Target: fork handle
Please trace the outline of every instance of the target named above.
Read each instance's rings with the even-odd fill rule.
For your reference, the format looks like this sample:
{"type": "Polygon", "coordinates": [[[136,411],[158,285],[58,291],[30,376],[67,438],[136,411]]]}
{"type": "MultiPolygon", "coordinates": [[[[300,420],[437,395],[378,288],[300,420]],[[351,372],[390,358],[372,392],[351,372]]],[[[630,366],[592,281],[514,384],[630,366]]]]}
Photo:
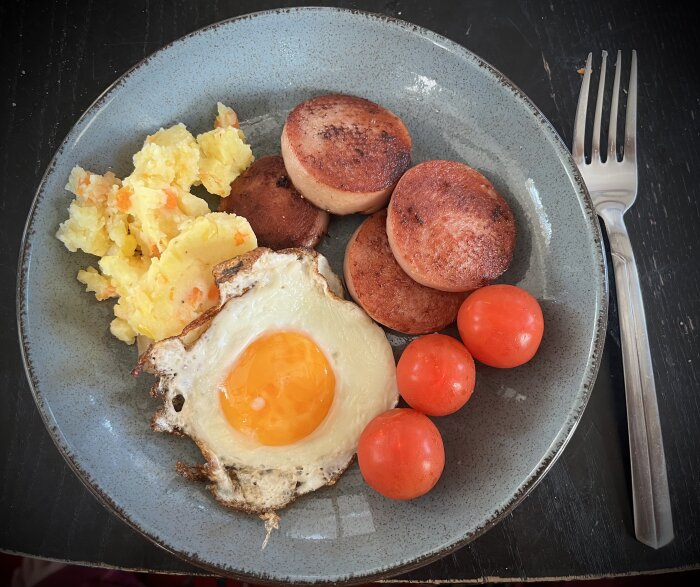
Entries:
{"type": "Polygon", "coordinates": [[[643,303],[638,274],[633,252],[623,217],[624,209],[611,206],[598,211],[606,224],[612,256],[617,293],[622,349],[629,437],[635,533],[638,540],[654,548],[659,548],[669,543],[674,535],[665,459],[653,371],[643,303]]]}

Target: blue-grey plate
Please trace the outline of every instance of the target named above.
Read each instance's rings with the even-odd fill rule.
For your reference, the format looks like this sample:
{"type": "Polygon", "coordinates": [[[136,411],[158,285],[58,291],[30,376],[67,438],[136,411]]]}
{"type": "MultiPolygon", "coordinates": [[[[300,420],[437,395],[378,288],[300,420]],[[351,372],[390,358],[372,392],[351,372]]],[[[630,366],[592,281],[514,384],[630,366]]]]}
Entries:
{"type": "MultiPolygon", "coordinates": [[[[582,414],[598,368],[606,319],[606,281],[598,223],[585,188],[563,143],[537,108],[503,76],[472,53],[442,37],[408,23],[369,14],[325,8],[262,12],[204,28],[158,51],[118,80],[81,117],[58,150],[42,181],[28,220],[20,266],[18,312],[27,373],[41,414],[61,453],[88,487],[121,518],[166,549],[215,572],[259,582],[362,582],[422,565],[461,546],[494,525],[532,489],[561,452],[582,414]],[[354,464],[336,485],[303,497],[281,513],[281,524],[263,551],[264,524],[256,517],[224,509],[202,486],[176,475],[175,461],[202,462],[190,440],[151,432],[148,422],[156,406],[148,392],[150,381],[130,377],[136,352],[110,336],[111,303],[95,301],[74,278],[78,269],[96,261],[85,254],[70,254],[54,236],[71,198],[64,188],[71,168],[77,164],[100,173],[112,169],[119,177],[130,173],[130,158],[147,134],[180,120],[196,133],[210,128],[217,100],[235,107],[256,155],[278,152],[280,131],[287,112],[301,100],[330,91],[360,94],[401,115],[414,137],[414,162],[434,158],[461,160],[482,171],[513,207],[519,230],[516,258],[503,280],[526,287],[542,302],[547,328],[537,358],[516,370],[494,370],[478,365],[476,393],[464,409],[452,416],[436,419],[446,446],[446,469],[436,488],[426,496],[410,502],[387,501],[366,486],[354,464]]],[[[335,219],[320,249],[340,272],[343,246],[359,218],[335,219]]],[[[398,354],[407,337],[387,333],[398,354]]]]}

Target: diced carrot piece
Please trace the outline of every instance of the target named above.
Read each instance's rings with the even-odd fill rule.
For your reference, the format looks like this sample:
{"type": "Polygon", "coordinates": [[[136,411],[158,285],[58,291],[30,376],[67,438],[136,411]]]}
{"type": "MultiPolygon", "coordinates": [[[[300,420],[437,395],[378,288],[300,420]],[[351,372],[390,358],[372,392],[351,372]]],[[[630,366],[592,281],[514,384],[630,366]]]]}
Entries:
{"type": "Polygon", "coordinates": [[[92,202],[92,199],[89,194],[86,197],[86,188],[88,188],[90,183],[90,172],[85,172],[81,177],[78,182],[76,189],[76,195],[81,197],[85,197],[87,201],[92,202]]]}
{"type": "Polygon", "coordinates": [[[199,301],[203,292],[197,287],[194,287],[188,295],[185,301],[190,305],[195,306],[199,301]]]}
{"type": "Polygon", "coordinates": [[[167,209],[174,209],[178,206],[177,195],[176,191],[172,188],[166,188],[163,190],[166,195],[166,202],[164,206],[167,209]]]}
{"type": "Polygon", "coordinates": [[[121,187],[116,193],[116,208],[123,212],[126,212],[130,209],[131,203],[130,199],[133,192],[129,187],[121,187]]]}
{"type": "Polygon", "coordinates": [[[213,300],[215,300],[219,298],[219,290],[216,284],[214,282],[209,289],[208,294],[208,299],[213,300]]]}
{"type": "Polygon", "coordinates": [[[245,238],[246,235],[242,233],[238,230],[234,235],[234,241],[236,245],[240,245],[244,244],[246,239],[245,238]]]}

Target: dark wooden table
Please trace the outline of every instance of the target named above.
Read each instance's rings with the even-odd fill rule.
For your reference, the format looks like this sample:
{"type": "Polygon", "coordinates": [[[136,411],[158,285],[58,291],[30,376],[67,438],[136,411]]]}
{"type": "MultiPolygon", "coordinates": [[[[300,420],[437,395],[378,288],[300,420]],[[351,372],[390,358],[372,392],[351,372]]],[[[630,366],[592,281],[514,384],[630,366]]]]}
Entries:
{"type": "MultiPolygon", "coordinates": [[[[700,292],[700,230],[699,155],[700,85],[696,23],[687,11],[670,6],[662,10],[642,2],[554,1],[392,1],[382,2],[338,2],[334,5],[384,13],[427,27],[467,47],[502,71],[531,97],[569,145],[580,80],[579,70],[588,52],[638,49],[640,62],[639,113],[640,192],[638,202],[627,216],[645,298],[665,443],[676,536],[670,545],[655,552],[634,539],[623,379],[616,302],[611,288],[610,321],[600,373],[587,410],[572,440],[547,476],[515,511],[485,535],[448,557],[403,576],[401,580],[470,581],[497,578],[525,579],[614,575],[700,567],[700,292]]],[[[37,412],[22,368],[15,324],[15,277],[22,229],[37,185],[56,148],[79,116],[112,81],[151,52],[204,25],[244,13],[306,2],[188,1],[14,2],[0,2],[0,78],[2,102],[0,132],[0,293],[4,327],[1,332],[0,477],[0,550],[76,562],[143,570],[191,573],[200,571],[155,546],[102,507],[74,475],[55,448],[37,412]]]]}

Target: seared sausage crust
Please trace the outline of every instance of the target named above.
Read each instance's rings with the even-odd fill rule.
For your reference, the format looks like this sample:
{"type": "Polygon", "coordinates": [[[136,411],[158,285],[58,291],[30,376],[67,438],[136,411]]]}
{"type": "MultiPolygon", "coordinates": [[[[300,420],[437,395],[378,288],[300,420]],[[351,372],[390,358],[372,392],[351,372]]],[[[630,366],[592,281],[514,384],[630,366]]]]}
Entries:
{"type": "Polygon", "coordinates": [[[329,94],[301,102],[288,116],[281,138],[282,154],[291,179],[303,195],[320,207],[337,214],[373,211],[383,206],[397,181],[410,165],[412,141],[409,132],[399,117],[388,110],[366,99],[342,94],[329,94]]]}
{"type": "Polygon", "coordinates": [[[506,202],[482,174],[463,163],[437,160],[421,163],[405,173],[394,190],[388,209],[387,232],[391,249],[399,265],[416,281],[427,286],[446,291],[468,291],[484,285],[502,274],[511,262],[515,245],[516,229],[513,214],[506,202]]]}
{"type": "Polygon", "coordinates": [[[292,183],[286,171],[282,157],[278,156],[266,156],[257,160],[240,176],[232,184],[230,196],[221,200],[220,210],[245,217],[249,222],[258,240],[259,246],[265,246],[276,250],[294,247],[315,247],[327,229],[329,218],[328,213],[318,208],[301,196],[292,183]]]}
{"type": "Polygon", "coordinates": [[[386,232],[386,210],[380,210],[364,221],[348,242],[344,263],[344,272],[346,284],[353,299],[376,321],[390,328],[406,334],[424,334],[440,330],[455,320],[464,295],[440,291],[426,287],[412,280],[399,266],[390,249],[386,232]]]}

